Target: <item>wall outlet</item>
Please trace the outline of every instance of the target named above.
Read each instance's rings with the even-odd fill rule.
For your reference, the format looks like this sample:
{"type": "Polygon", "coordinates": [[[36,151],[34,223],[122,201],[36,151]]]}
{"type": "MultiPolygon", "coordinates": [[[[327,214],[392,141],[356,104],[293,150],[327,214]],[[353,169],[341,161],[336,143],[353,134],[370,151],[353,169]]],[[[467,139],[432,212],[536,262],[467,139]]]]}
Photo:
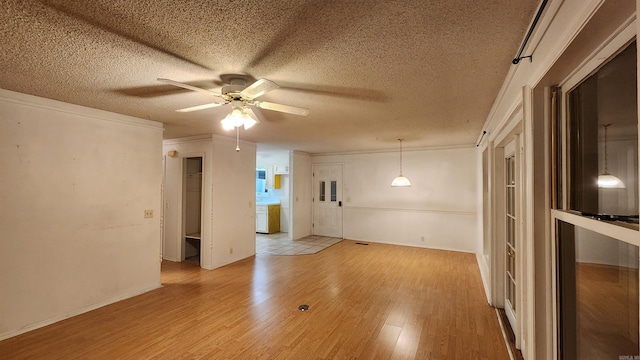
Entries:
{"type": "Polygon", "coordinates": [[[145,210],[144,213],[144,218],[153,218],[153,210],[145,210]]]}
{"type": "Polygon", "coordinates": [[[422,235],[420,239],[423,243],[425,240],[424,235],[423,237],[422,235]]]}
{"type": "Polygon", "coordinates": [[[229,254],[233,254],[233,248],[230,248],[229,250],[229,254]]]}

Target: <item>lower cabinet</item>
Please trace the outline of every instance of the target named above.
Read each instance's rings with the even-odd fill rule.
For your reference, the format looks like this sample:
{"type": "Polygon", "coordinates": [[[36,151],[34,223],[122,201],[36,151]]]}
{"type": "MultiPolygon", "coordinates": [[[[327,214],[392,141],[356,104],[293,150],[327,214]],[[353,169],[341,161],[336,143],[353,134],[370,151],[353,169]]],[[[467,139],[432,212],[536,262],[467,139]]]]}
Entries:
{"type": "Polygon", "coordinates": [[[267,205],[260,205],[256,206],[256,232],[261,233],[267,233],[268,229],[268,212],[267,205]]]}
{"type": "Polygon", "coordinates": [[[267,234],[275,233],[280,231],[280,204],[275,204],[273,205],[256,205],[256,232],[259,233],[269,233],[267,234]]]}

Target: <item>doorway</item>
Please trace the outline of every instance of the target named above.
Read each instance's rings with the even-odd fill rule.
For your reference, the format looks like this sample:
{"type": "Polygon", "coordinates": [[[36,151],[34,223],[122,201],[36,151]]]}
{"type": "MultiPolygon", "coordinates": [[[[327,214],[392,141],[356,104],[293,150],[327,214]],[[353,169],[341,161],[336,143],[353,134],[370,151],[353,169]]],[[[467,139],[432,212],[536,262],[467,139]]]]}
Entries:
{"type": "Polygon", "coordinates": [[[202,204],[203,184],[202,180],[203,170],[203,157],[189,157],[184,159],[183,204],[183,237],[181,242],[182,252],[181,260],[198,264],[201,264],[201,245],[202,223],[202,204]]]}
{"type": "Polygon", "coordinates": [[[525,148],[520,108],[512,116],[512,121],[502,134],[498,135],[493,157],[492,184],[493,192],[492,201],[495,205],[490,226],[492,235],[491,248],[491,301],[492,305],[497,308],[508,339],[511,352],[517,357],[524,345],[525,331],[529,317],[529,307],[525,308],[524,299],[526,295],[528,270],[526,266],[528,262],[526,246],[524,239],[525,228],[523,224],[525,195],[523,179],[526,173],[524,163],[525,148]]]}
{"type": "Polygon", "coordinates": [[[515,152],[515,139],[505,146],[505,154],[504,163],[505,175],[504,179],[505,207],[504,216],[505,226],[504,230],[505,266],[504,278],[505,290],[504,309],[512,329],[516,335],[518,327],[517,314],[519,310],[517,304],[518,293],[517,288],[517,279],[518,273],[516,267],[519,258],[517,245],[518,241],[519,220],[518,207],[519,200],[518,191],[519,180],[517,176],[518,172],[518,164],[515,152]]]}
{"type": "Polygon", "coordinates": [[[313,168],[313,224],[312,230],[314,235],[342,238],[343,234],[342,201],[342,164],[315,164],[313,168]]]}

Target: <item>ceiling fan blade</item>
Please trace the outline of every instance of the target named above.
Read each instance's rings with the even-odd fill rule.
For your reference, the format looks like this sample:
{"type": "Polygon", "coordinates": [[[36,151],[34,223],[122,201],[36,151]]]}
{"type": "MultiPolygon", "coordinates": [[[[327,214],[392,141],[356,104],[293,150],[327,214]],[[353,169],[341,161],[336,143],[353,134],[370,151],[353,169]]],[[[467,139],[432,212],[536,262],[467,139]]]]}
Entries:
{"type": "Polygon", "coordinates": [[[200,105],[179,109],[178,109],[174,111],[181,112],[189,112],[201,110],[216,107],[225,105],[225,103],[209,103],[207,104],[200,105]]]}
{"type": "Polygon", "coordinates": [[[191,90],[193,91],[204,92],[214,96],[222,98],[222,94],[209,90],[193,86],[183,83],[168,79],[164,78],[157,78],[158,81],[164,83],[191,90]]]}
{"type": "Polygon", "coordinates": [[[269,80],[265,79],[260,79],[255,82],[240,92],[241,95],[246,98],[251,100],[263,95],[268,92],[275,89],[280,88],[277,84],[269,80]]]}
{"type": "Polygon", "coordinates": [[[309,111],[308,109],[297,107],[280,104],[268,102],[261,102],[255,101],[254,105],[262,109],[277,111],[287,113],[299,115],[304,116],[308,115],[309,111]]]}

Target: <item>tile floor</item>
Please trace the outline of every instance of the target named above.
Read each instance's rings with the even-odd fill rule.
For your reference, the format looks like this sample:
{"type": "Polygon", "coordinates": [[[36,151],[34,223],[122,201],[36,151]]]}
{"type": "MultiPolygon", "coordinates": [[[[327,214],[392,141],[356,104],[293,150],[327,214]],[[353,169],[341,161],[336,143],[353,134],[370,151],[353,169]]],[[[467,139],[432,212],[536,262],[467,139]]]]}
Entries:
{"type": "Polygon", "coordinates": [[[314,254],[341,241],[341,238],[335,238],[319,236],[310,236],[294,241],[288,239],[288,233],[277,233],[273,234],[256,234],[256,254],[281,255],[299,255],[314,254]]]}

